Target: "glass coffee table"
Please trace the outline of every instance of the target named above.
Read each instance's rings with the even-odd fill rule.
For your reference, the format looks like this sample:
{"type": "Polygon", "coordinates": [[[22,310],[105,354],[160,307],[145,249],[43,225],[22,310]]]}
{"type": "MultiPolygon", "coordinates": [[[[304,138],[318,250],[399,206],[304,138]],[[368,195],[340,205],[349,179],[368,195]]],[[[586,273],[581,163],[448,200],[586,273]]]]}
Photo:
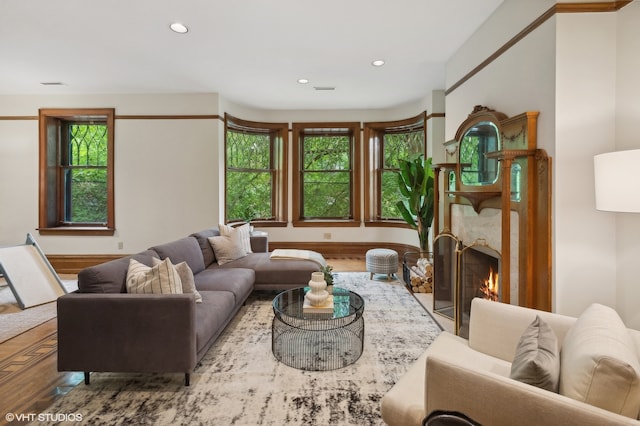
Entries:
{"type": "Polygon", "coordinates": [[[347,366],[356,362],[362,354],[364,334],[364,302],[361,296],[351,291],[333,287],[333,312],[309,313],[303,309],[305,294],[309,287],[286,290],[277,295],[273,301],[274,318],[272,324],[272,350],[276,359],[291,367],[304,370],[319,371],[333,370],[347,366]]]}

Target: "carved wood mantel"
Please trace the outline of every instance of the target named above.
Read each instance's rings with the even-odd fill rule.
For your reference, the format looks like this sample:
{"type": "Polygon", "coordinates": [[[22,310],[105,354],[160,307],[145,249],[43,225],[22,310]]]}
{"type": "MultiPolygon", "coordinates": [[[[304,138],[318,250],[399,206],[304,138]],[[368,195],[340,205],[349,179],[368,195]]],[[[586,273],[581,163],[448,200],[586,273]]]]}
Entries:
{"type": "MultiPolygon", "coordinates": [[[[491,208],[500,210],[501,245],[498,249],[502,258],[500,278],[503,302],[549,311],[552,307],[551,242],[551,160],[544,150],[537,148],[537,122],[538,112],[527,112],[511,117],[486,107],[477,106],[467,119],[462,122],[456,133],[455,140],[446,143],[446,162],[434,165],[435,176],[436,202],[443,202],[442,218],[439,209],[435,209],[434,226],[434,237],[443,232],[450,233],[452,229],[452,207],[456,205],[470,206],[477,215],[484,209],[491,208]],[[480,184],[467,182],[461,173],[469,173],[467,159],[461,160],[461,142],[470,131],[488,123],[495,127],[499,136],[498,148],[490,152],[482,153],[480,157],[497,161],[496,178],[480,184]],[[517,294],[511,300],[511,267],[517,279],[517,294]],[[517,227],[517,244],[512,244],[512,227],[517,227]],[[512,247],[516,247],[517,255],[511,253],[512,247]],[[513,259],[517,259],[517,266],[511,264],[513,259]],[[517,177],[512,182],[512,174],[517,177]]],[[[474,241],[462,241],[468,245],[474,241]]]]}

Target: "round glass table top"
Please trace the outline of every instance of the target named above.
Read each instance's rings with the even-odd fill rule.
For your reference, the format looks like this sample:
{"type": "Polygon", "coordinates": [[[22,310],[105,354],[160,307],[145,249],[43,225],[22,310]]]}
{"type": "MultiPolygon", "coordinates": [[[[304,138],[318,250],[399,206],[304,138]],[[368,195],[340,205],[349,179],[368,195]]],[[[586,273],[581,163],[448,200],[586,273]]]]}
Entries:
{"type": "MultiPolygon", "coordinates": [[[[285,291],[279,294],[274,298],[273,303],[274,313],[279,316],[285,316],[299,319],[303,319],[309,316],[307,312],[303,309],[305,301],[305,293],[310,290],[309,286],[285,291]]],[[[322,317],[327,320],[344,318],[349,316],[361,314],[364,308],[364,301],[361,296],[354,292],[337,287],[334,287],[331,295],[333,298],[333,312],[323,312],[327,314],[322,317]]],[[[313,313],[313,318],[318,319],[318,313],[313,313]]]]}

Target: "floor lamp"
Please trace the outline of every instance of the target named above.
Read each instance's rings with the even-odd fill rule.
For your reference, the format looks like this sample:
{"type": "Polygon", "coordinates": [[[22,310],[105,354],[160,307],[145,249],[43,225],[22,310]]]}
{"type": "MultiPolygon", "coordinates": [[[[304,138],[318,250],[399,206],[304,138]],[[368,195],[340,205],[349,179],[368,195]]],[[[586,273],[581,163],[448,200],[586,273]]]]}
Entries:
{"type": "Polygon", "coordinates": [[[594,156],[595,194],[595,204],[597,210],[617,212],[640,213],[640,149],[635,150],[619,151],[601,154],[594,156]]]}

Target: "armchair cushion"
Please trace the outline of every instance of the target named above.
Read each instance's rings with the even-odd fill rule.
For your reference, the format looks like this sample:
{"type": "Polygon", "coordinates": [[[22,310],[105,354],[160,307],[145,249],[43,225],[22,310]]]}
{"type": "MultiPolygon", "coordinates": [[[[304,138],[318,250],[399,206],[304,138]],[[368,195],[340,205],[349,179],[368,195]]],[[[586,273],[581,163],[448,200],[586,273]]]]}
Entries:
{"type": "Polygon", "coordinates": [[[560,358],[557,338],[553,329],[537,315],[535,320],[529,325],[521,337],[517,347],[516,352],[511,368],[510,378],[554,392],[558,391],[560,368],[560,358]]]}
{"type": "Polygon", "coordinates": [[[635,343],[621,319],[613,309],[599,304],[592,304],[578,319],[565,338],[561,355],[560,394],[628,417],[637,418],[640,410],[640,365],[636,351],[635,343]]]}

